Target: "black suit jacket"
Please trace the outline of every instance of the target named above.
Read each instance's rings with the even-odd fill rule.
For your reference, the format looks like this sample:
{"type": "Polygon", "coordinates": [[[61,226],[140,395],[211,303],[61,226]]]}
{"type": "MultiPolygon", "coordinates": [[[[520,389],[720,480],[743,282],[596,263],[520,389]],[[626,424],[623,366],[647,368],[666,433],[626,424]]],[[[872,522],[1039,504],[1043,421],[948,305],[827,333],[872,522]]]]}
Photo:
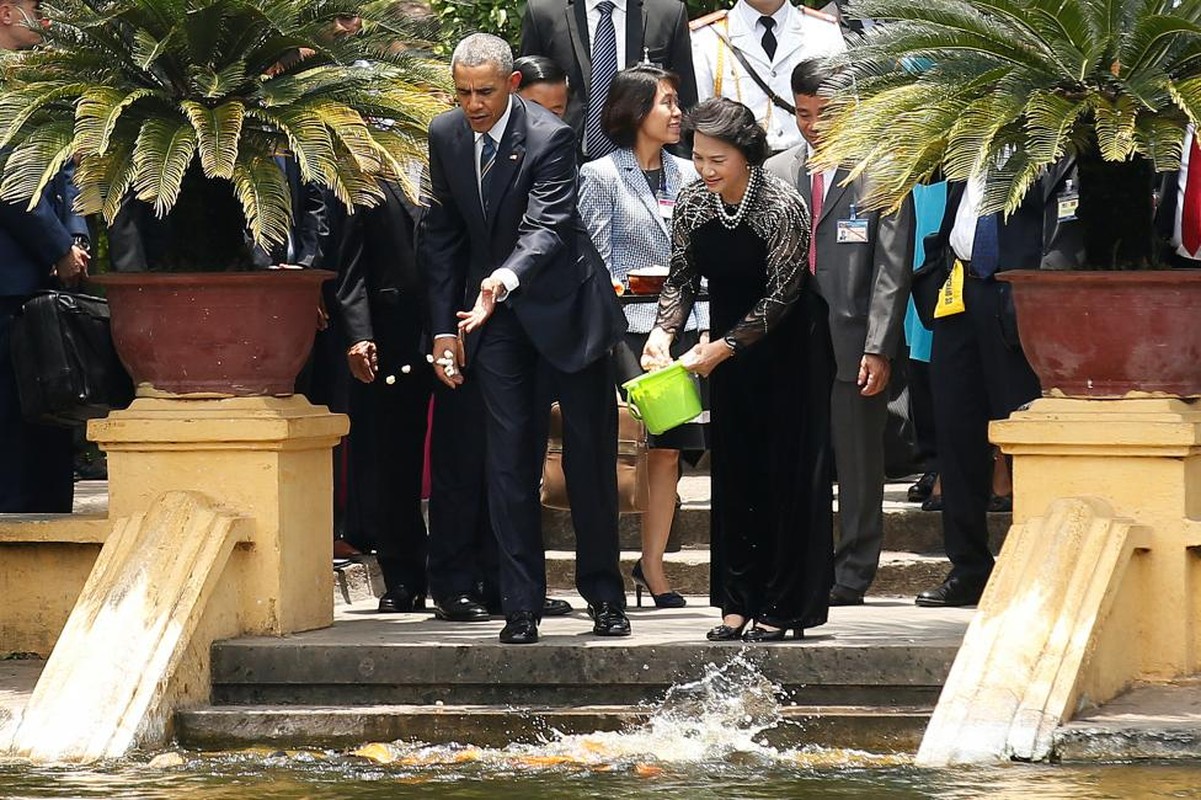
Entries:
{"type": "MultiPolygon", "coordinates": [[[[475,137],[461,108],[446,112],[431,122],[429,137],[432,201],[424,221],[421,245],[429,299],[431,334],[451,333],[457,329],[456,312],[473,305],[482,280],[502,266],[514,271],[521,285],[505,299],[539,353],[561,371],[576,372],[607,353],[624,331],[625,321],[604,266],[591,246],[577,212],[575,142],[571,129],[544,108],[515,96],[508,126],[497,147],[486,217],[481,203],[475,164],[475,137]]],[[[469,362],[479,335],[468,339],[469,362]]]]}
{"type": "MultiPolygon", "coordinates": [[[[1084,261],[1083,242],[1079,221],[1059,222],[1057,201],[1068,180],[1077,180],[1074,159],[1063,158],[1047,171],[1029,190],[1020,207],[1007,219],[1002,219],[998,230],[999,272],[1017,269],[1070,269],[1079,267],[1084,261]]],[[[965,187],[963,182],[948,184],[946,209],[939,231],[925,236],[925,262],[913,278],[913,293],[916,307],[925,324],[929,326],[938,290],[949,273],[955,257],[949,239],[965,187]]]]}
{"type": "Polygon", "coordinates": [[[336,309],[348,344],[374,340],[378,349],[380,374],[393,374],[404,365],[424,365],[427,351],[424,287],[416,264],[415,231],[420,210],[410,203],[399,186],[383,181],[384,201],[376,207],[360,209],[350,216],[339,202],[330,206],[330,264],[337,267],[338,277],[335,283],[336,309]]]}
{"type": "MultiPolygon", "coordinates": [[[[567,73],[571,90],[565,118],[575,131],[578,141],[582,140],[592,73],[586,6],[584,0],[529,0],[523,19],[520,54],[548,56],[567,73]]],[[[679,0],[630,0],[627,4],[625,55],[627,68],[643,61],[645,56],[651,62],[677,74],[680,78],[679,102],[686,110],[697,103],[697,94],[686,8],[679,0]]]]}

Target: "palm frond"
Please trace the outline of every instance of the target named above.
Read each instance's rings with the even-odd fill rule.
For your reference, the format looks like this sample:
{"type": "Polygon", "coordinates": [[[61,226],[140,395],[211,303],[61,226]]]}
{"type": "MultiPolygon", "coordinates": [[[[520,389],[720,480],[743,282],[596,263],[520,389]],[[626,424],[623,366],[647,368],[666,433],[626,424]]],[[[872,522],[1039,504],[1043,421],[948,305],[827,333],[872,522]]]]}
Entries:
{"type": "Polygon", "coordinates": [[[185,100],[180,106],[195,130],[201,164],[206,176],[212,178],[231,178],[237,157],[239,141],[246,110],[241,102],[233,101],[211,108],[195,101],[185,100]]]}
{"type": "Polygon", "coordinates": [[[195,155],[197,147],[197,132],[185,118],[172,119],[164,117],[148,119],[143,125],[136,141],[133,160],[136,171],[133,184],[138,199],[153,203],[155,212],[159,217],[165,216],[176,202],[185,174],[195,155]]]}
{"type": "Polygon", "coordinates": [[[32,210],[37,204],[44,189],[72,156],[73,127],[68,121],[59,120],[38,127],[17,146],[6,160],[3,180],[0,184],[0,198],[9,202],[27,201],[27,210],[32,210]]]}

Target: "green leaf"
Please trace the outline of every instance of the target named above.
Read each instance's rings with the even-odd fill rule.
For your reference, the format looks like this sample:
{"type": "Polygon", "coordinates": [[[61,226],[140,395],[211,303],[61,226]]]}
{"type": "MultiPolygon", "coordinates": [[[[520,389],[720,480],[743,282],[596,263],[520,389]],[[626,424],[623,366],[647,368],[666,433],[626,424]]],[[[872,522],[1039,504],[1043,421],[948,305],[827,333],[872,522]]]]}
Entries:
{"type": "Polygon", "coordinates": [[[38,127],[10,154],[5,164],[4,178],[0,185],[0,198],[9,202],[26,202],[26,210],[31,211],[36,207],[46,186],[61,170],[72,154],[73,131],[69,122],[60,120],[38,127]]]}
{"type": "Polygon", "coordinates": [[[206,176],[212,178],[231,178],[238,153],[238,145],[246,109],[241,101],[231,101],[211,109],[195,101],[185,100],[180,104],[196,132],[201,163],[206,176]]]}
{"type": "Polygon", "coordinates": [[[81,96],[76,109],[76,128],[77,144],[82,152],[104,155],[109,146],[111,137],[124,111],[138,101],[156,95],[154,90],[147,88],[138,88],[128,93],[105,85],[88,88],[81,96]]]}
{"type": "Polygon", "coordinates": [[[286,243],[291,222],[291,197],[286,177],[274,159],[260,156],[239,156],[232,171],[232,182],[255,244],[267,248],[286,243]]]}
{"type": "Polygon", "coordinates": [[[133,184],[138,199],[153,203],[156,215],[161,218],[167,214],[175,204],[187,169],[196,153],[197,145],[197,133],[186,119],[154,118],[144,122],[136,142],[133,160],[136,172],[133,184]]]}

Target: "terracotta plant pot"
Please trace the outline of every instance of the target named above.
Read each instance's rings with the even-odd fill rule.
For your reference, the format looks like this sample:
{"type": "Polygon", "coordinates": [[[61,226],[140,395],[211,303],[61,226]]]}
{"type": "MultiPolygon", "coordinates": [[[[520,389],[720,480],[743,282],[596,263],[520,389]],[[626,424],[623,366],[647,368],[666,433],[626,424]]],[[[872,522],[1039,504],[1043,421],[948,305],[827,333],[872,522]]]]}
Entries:
{"type": "Polygon", "coordinates": [[[95,282],[105,287],[110,307],[112,333],[117,352],[137,386],[139,396],[160,393],[222,396],[292,395],[296,378],[310,353],[316,329],[320,284],[335,274],[325,270],[270,270],[233,273],[111,273],[96,277],[95,282]]]}
{"type": "Polygon", "coordinates": [[[1157,393],[1181,397],[1201,397],[1201,270],[1127,271],[1054,271],[1016,270],[997,275],[1012,286],[1020,338],[1025,355],[1040,380],[1044,394],[1059,393],[1073,398],[1120,398],[1132,392],[1157,393]]]}

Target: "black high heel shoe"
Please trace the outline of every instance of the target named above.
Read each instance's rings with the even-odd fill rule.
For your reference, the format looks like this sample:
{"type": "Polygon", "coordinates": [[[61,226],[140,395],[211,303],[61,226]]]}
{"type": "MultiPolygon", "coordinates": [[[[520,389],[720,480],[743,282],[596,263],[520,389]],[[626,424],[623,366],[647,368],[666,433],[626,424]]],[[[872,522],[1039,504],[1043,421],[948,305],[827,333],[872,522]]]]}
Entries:
{"type": "Polygon", "coordinates": [[[777,642],[783,641],[791,629],[794,633],[794,639],[804,639],[804,630],[800,627],[793,628],[787,625],[777,628],[772,625],[772,628],[762,627],[757,623],[742,635],[742,641],[753,644],[777,642]]]}
{"type": "Polygon", "coordinates": [[[644,590],[650,595],[654,602],[656,608],[680,608],[686,606],[686,600],[682,595],[673,590],[657,595],[652,592],[644,576],[640,557],[632,567],[631,576],[635,586],[637,608],[642,608],[642,595],[644,590]]]}
{"type": "Polygon", "coordinates": [[[710,641],[718,642],[727,641],[737,641],[743,637],[743,631],[751,620],[747,616],[740,625],[736,627],[728,625],[723,622],[708,631],[706,637],[710,641]]]}

